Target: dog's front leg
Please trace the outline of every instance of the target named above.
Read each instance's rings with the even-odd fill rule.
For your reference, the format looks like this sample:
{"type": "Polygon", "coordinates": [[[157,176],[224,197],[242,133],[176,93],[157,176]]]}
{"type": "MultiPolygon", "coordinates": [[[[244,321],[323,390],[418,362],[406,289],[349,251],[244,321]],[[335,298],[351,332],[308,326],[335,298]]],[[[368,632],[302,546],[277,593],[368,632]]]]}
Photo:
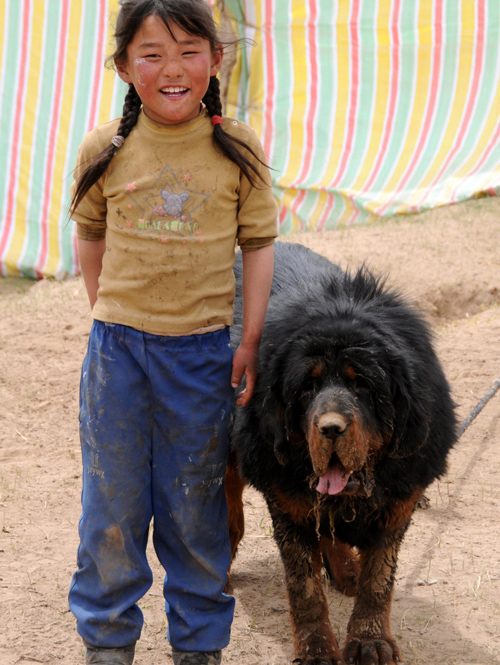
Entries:
{"type": "Polygon", "coordinates": [[[390,615],[398,553],[407,525],[396,530],[387,533],[376,546],[360,550],[361,573],[358,582],[358,591],[353,611],[348,626],[348,633],[343,653],[346,663],[360,665],[393,665],[401,660],[401,654],[391,632],[390,623],[390,615]]]}
{"type": "Polygon", "coordinates": [[[328,614],[328,607],[322,585],[321,576],[322,559],[314,523],[308,520],[298,523],[276,503],[267,500],[274,526],[274,536],[280,551],[285,570],[292,629],[294,636],[294,665],[336,665],[343,662],[337,642],[330,625],[328,614]]]}

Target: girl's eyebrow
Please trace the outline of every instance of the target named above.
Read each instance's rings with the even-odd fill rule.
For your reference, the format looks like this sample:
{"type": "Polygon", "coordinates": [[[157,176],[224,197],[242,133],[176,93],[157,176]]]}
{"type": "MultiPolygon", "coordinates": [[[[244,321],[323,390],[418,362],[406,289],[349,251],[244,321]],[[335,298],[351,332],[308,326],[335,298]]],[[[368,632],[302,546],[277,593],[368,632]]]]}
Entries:
{"type": "Polygon", "coordinates": [[[161,45],[161,43],[157,42],[144,42],[140,44],[139,43],[139,48],[159,48],[161,45]]]}
{"type": "MultiPolygon", "coordinates": [[[[177,43],[181,45],[181,46],[196,45],[200,44],[201,39],[194,37],[195,38],[178,41],[177,43]]],[[[144,42],[139,44],[139,48],[159,48],[163,45],[159,42],[144,42]]]]}

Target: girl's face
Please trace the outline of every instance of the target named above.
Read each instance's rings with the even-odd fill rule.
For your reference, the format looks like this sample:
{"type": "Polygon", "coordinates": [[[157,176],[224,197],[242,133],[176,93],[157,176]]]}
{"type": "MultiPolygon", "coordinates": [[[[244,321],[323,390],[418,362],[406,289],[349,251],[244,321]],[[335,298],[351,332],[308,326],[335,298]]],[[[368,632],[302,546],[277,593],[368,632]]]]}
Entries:
{"type": "Polygon", "coordinates": [[[143,104],[144,111],[149,118],[157,122],[168,125],[182,123],[198,116],[200,108],[200,103],[208,88],[210,77],[216,75],[220,70],[222,62],[222,48],[212,53],[209,41],[200,37],[185,32],[175,24],[170,25],[174,39],[161,19],[154,15],[150,15],[144,21],[127,48],[127,58],[125,62],[116,62],[117,71],[123,81],[133,84],[143,104]]]}

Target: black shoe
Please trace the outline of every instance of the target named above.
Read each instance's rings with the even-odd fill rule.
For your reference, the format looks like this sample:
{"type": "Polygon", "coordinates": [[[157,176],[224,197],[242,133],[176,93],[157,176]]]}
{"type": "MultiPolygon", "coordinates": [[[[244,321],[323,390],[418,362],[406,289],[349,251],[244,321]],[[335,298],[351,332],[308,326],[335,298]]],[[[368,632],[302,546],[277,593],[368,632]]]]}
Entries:
{"type": "Polygon", "coordinates": [[[86,665],[133,665],[135,649],[135,642],[134,644],[119,648],[107,648],[95,647],[84,640],[85,658],[86,665]]]}
{"type": "Polygon", "coordinates": [[[173,649],[172,657],[174,665],[220,665],[222,658],[222,653],[220,650],[207,652],[190,652],[180,651],[173,649]]]}

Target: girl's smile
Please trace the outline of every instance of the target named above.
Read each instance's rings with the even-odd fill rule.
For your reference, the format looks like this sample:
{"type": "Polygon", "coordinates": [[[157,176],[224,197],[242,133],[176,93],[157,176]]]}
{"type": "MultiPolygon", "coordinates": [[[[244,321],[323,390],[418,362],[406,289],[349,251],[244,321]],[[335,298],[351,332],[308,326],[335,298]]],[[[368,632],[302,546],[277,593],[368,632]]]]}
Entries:
{"type": "Polygon", "coordinates": [[[177,124],[198,117],[201,102],[208,88],[210,78],[219,72],[222,62],[222,48],[212,52],[209,41],[201,37],[187,33],[173,23],[168,28],[158,16],[150,15],[144,21],[127,48],[127,61],[116,62],[118,74],[125,82],[133,84],[143,104],[144,111],[150,119],[163,124],[177,124]]]}

